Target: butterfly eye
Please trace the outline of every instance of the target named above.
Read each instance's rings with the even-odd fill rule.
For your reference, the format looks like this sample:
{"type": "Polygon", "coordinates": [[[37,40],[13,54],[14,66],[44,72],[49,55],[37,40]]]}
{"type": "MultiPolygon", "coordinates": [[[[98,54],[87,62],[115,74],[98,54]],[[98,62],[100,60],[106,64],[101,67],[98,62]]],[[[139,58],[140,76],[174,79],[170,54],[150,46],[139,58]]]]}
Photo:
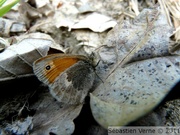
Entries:
{"type": "Polygon", "coordinates": [[[49,66],[48,64],[46,67],[46,70],[50,70],[51,68],[50,64],[49,66]]]}

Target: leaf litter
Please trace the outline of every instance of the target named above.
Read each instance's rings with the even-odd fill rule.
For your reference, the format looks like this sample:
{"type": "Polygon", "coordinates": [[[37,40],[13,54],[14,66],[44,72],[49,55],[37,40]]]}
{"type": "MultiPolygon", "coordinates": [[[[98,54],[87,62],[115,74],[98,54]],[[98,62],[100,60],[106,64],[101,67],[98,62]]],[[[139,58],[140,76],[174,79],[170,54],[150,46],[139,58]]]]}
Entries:
{"type": "MultiPolygon", "coordinates": [[[[20,2],[19,9],[13,10],[5,15],[6,17],[20,22],[24,21],[28,28],[30,33],[34,33],[38,31],[46,34],[39,39],[41,40],[49,39],[48,35],[52,37],[52,44],[48,46],[65,53],[78,54],[89,56],[94,53],[94,59],[100,63],[95,68],[98,76],[102,79],[104,83],[98,79],[91,94],[91,107],[94,118],[101,126],[107,128],[108,125],[125,125],[134,120],[135,120],[151,111],[167,94],[175,83],[179,78],[179,56],[173,55],[177,47],[173,48],[169,47],[169,38],[172,34],[173,29],[168,24],[162,13],[158,8],[154,9],[151,2],[123,1],[88,1],[84,2],[80,1],[65,1],[53,0],[51,5],[49,0],[41,2],[36,0],[33,2],[20,2]],[[96,26],[86,25],[85,19],[94,14],[110,19],[96,26]],[[144,4],[152,9],[146,9],[142,11],[144,4]],[[105,24],[106,28],[101,28],[102,24],[105,24]],[[112,21],[112,25],[107,24],[112,21]],[[82,24],[81,27],[76,25],[82,24]],[[138,18],[134,18],[139,14],[138,18]],[[109,33],[106,38],[107,31],[109,33]],[[110,32],[109,30],[114,27],[110,32]],[[133,17],[135,20],[131,20],[133,17]],[[118,25],[114,25],[118,22],[118,25]]],[[[34,134],[72,134],[75,129],[73,121],[80,113],[82,105],[74,106],[62,105],[53,100],[47,90],[39,100],[35,99],[35,104],[30,105],[30,109],[34,109],[37,111],[33,116],[33,120],[31,124],[27,123],[25,118],[23,122],[30,125],[33,124],[29,129],[26,125],[26,129],[34,134]]],[[[8,30],[7,36],[14,34],[18,34],[18,31],[12,32],[8,30]]],[[[27,34],[26,40],[32,41],[31,34],[27,34]]],[[[24,133],[25,128],[18,131],[24,133]]],[[[33,44],[38,40],[33,38],[33,44]]],[[[14,125],[19,123],[17,118],[14,125]]],[[[21,110],[22,106],[18,108],[21,110]]],[[[95,17],[93,21],[97,19],[95,17]]],[[[25,71],[23,74],[27,74],[25,71]]],[[[1,130],[0,132],[5,132],[1,130]]]]}

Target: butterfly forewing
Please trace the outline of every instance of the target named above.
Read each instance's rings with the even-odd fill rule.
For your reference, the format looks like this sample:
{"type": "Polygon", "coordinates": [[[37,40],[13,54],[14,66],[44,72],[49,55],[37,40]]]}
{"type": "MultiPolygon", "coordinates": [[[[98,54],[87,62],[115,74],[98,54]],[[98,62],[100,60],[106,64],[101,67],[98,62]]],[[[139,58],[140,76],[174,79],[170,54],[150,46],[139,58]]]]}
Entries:
{"type": "Polygon", "coordinates": [[[53,97],[55,97],[58,101],[70,104],[78,104],[83,102],[85,97],[88,93],[89,90],[92,86],[94,81],[95,75],[93,66],[90,64],[86,57],[79,55],[69,55],[56,54],[52,55],[49,55],[45,57],[41,58],[34,62],[33,67],[35,75],[37,76],[39,80],[48,85],[50,89],[50,93],[51,93],[53,97]]]}

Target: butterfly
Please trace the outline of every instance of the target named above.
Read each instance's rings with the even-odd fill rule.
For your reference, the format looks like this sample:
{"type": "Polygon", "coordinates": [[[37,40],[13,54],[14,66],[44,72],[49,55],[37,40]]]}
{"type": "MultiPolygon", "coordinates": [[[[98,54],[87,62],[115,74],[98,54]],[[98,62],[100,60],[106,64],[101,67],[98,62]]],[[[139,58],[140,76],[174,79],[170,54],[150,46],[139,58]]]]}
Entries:
{"type": "Polygon", "coordinates": [[[34,73],[40,81],[47,85],[48,85],[51,94],[57,101],[62,102],[68,104],[78,104],[83,103],[83,102],[89,91],[92,87],[95,79],[95,73],[93,65],[92,65],[90,60],[86,57],[82,55],[62,54],[52,54],[41,58],[37,60],[33,63],[33,69],[34,73]]]}

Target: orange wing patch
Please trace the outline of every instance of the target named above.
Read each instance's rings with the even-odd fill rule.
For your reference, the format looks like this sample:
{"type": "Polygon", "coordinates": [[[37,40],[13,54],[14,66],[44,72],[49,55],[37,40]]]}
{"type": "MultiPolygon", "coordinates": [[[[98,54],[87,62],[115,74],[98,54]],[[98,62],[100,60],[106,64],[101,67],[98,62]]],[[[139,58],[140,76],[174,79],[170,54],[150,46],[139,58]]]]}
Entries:
{"type": "Polygon", "coordinates": [[[76,58],[72,58],[72,57],[70,58],[58,58],[54,59],[47,64],[44,70],[45,70],[45,75],[50,83],[54,82],[55,79],[63,72],[68,68],[70,67],[79,61],[81,59],[76,58]],[[46,67],[49,66],[51,67],[46,67]]]}

